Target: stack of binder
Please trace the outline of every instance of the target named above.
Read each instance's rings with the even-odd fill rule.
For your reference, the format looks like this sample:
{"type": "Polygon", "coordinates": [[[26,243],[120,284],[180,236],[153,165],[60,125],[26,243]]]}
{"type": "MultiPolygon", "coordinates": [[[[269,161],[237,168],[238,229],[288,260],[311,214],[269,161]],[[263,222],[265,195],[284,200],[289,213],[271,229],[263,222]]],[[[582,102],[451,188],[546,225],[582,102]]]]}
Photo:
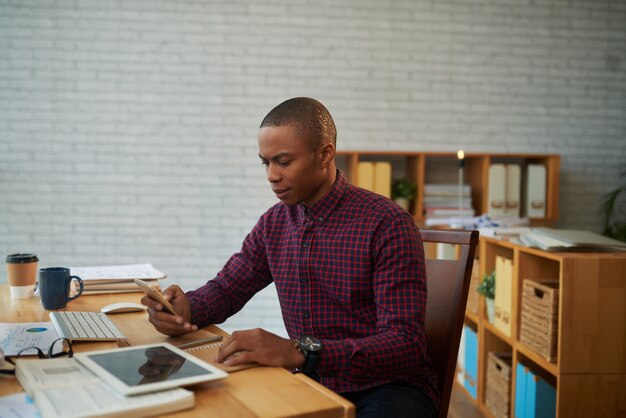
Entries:
{"type": "Polygon", "coordinates": [[[139,279],[158,286],[158,280],[166,278],[166,274],[156,269],[150,264],[139,264],[135,265],[102,266],[88,267],[70,267],[71,274],[79,277],[83,280],[84,286],[83,295],[91,294],[114,293],[141,292],[141,289],[134,283],[134,279],[139,279]]]}

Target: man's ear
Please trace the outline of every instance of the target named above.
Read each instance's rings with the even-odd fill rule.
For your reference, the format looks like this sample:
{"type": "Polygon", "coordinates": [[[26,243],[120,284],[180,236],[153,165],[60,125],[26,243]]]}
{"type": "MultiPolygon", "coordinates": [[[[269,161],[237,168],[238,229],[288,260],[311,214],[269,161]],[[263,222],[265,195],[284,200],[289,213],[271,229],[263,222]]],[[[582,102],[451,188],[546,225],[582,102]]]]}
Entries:
{"type": "Polygon", "coordinates": [[[323,168],[327,168],[334,160],[335,154],[335,146],[331,143],[326,143],[322,145],[321,152],[321,158],[322,166],[323,168]]]}

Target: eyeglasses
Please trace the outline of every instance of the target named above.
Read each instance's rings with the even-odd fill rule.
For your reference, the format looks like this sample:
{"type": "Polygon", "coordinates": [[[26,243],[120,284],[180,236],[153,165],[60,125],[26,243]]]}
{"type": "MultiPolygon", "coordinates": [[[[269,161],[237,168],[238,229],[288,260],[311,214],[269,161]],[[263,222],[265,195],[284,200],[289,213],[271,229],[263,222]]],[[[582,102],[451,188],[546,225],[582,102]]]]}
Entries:
{"type": "MultiPolygon", "coordinates": [[[[39,359],[48,359],[66,356],[72,359],[73,355],[73,349],[70,340],[66,338],[60,338],[52,342],[46,353],[39,348],[34,346],[25,348],[19,351],[16,357],[19,359],[25,356],[37,355],[39,359]]],[[[15,369],[0,369],[0,373],[5,374],[15,374],[15,369]]],[[[3,357],[5,361],[14,365],[16,365],[14,361],[7,357],[3,357]]]]}
{"type": "Polygon", "coordinates": [[[41,359],[55,358],[64,356],[73,357],[73,351],[71,343],[69,339],[65,338],[59,338],[51,343],[47,353],[45,353],[38,347],[30,347],[22,349],[17,355],[18,360],[21,356],[36,355],[41,359]]]}

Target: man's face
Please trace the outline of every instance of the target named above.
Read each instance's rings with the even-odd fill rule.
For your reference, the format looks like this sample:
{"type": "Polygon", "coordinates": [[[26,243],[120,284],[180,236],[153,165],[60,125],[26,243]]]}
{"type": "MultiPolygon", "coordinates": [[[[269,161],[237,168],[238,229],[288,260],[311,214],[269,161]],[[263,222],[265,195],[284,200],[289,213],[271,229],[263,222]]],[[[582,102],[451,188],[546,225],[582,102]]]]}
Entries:
{"type": "Polygon", "coordinates": [[[326,171],[323,166],[321,148],[313,152],[306,140],[299,137],[297,130],[294,126],[261,127],[258,139],[261,162],[266,166],[267,177],[276,196],[285,204],[291,206],[301,202],[309,206],[321,198],[328,191],[325,187],[326,171]]]}

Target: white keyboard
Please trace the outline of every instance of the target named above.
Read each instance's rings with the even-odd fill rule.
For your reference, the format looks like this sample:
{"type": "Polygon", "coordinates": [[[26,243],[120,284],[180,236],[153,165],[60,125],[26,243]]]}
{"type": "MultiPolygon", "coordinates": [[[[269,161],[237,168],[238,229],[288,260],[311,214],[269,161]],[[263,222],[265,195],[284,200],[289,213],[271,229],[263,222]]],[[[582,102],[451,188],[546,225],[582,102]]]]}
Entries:
{"type": "Polygon", "coordinates": [[[49,316],[59,336],[60,337],[69,339],[71,341],[111,341],[126,338],[124,335],[104,313],[98,312],[87,312],[59,311],[57,312],[50,312],[49,316]]]}

